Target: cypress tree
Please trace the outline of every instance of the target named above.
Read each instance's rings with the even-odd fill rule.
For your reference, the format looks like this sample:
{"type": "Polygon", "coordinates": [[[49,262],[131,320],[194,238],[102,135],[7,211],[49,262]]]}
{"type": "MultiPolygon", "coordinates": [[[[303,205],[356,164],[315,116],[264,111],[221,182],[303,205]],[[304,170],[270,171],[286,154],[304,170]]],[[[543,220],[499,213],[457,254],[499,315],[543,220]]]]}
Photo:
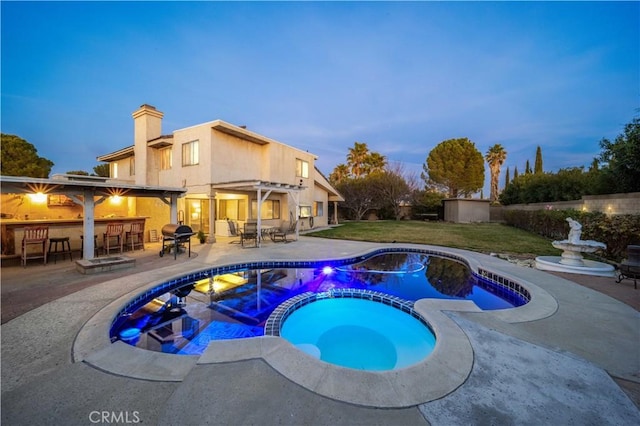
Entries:
{"type": "Polygon", "coordinates": [[[526,161],[525,174],[531,174],[532,172],[530,167],[530,163],[529,160],[526,161]]]}
{"type": "Polygon", "coordinates": [[[536,174],[543,173],[543,162],[542,157],[541,148],[542,147],[538,146],[536,152],[535,162],[534,167],[534,173],[536,174]]]}
{"type": "Polygon", "coordinates": [[[515,181],[518,177],[519,176],[517,166],[515,166],[514,171],[514,179],[515,181]]]}
{"type": "Polygon", "coordinates": [[[504,188],[505,188],[509,185],[510,181],[510,172],[509,167],[507,167],[506,172],[505,179],[505,183],[504,188]]]}

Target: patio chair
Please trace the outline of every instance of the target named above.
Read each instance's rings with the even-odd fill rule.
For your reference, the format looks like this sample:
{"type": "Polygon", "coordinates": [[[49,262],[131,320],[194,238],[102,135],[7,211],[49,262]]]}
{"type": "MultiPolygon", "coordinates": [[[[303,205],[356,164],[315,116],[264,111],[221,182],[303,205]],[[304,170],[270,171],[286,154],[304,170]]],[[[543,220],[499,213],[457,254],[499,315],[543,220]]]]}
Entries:
{"type": "MultiPolygon", "coordinates": [[[[241,236],[238,230],[237,225],[233,220],[227,219],[228,229],[229,236],[236,237],[241,237],[241,236]]],[[[241,240],[235,240],[228,242],[231,244],[241,243],[241,240]]]]}
{"type": "Polygon", "coordinates": [[[124,252],[123,251],[124,243],[124,225],[121,223],[108,223],[107,226],[106,231],[103,235],[103,247],[106,255],[108,255],[113,248],[117,249],[119,245],[120,253],[124,252]],[[114,238],[115,240],[115,244],[111,243],[114,238]]]}
{"type": "Polygon", "coordinates": [[[637,289],[637,279],[640,278],[640,245],[629,245],[627,248],[627,258],[620,264],[618,276],[615,283],[620,283],[624,279],[634,279],[634,289],[637,289]]]}
{"type": "Polygon", "coordinates": [[[46,246],[48,239],[48,226],[35,226],[31,227],[27,226],[24,229],[24,235],[22,241],[22,245],[21,262],[23,267],[26,267],[26,261],[30,259],[44,258],[44,264],[47,264],[47,255],[46,246]],[[41,252],[37,253],[28,254],[28,245],[39,245],[43,248],[41,252]]]}
{"type": "Polygon", "coordinates": [[[243,248],[246,241],[255,240],[255,247],[259,246],[258,245],[259,233],[257,227],[257,222],[246,222],[244,225],[244,230],[240,232],[240,241],[243,248]]]}
{"type": "Polygon", "coordinates": [[[287,227],[283,227],[271,233],[271,237],[272,241],[277,242],[289,242],[287,235],[291,234],[295,234],[297,229],[298,224],[298,220],[289,223],[291,224],[287,227]]]}
{"type": "Polygon", "coordinates": [[[144,230],[145,224],[143,221],[131,223],[130,230],[125,233],[125,242],[127,245],[130,241],[132,252],[136,246],[141,246],[143,251],[145,250],[144,241],[144,230]]]}

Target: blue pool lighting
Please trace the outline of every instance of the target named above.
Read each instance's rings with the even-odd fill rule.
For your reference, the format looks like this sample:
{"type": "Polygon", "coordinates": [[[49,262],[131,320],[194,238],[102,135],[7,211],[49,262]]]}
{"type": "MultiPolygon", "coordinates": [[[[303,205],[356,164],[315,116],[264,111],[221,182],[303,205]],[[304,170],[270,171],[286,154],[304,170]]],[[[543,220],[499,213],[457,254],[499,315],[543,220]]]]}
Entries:
{"type": "Polygon", "coordinates": [[[380,302],[354,298],[328,298],[316,300],[292,312],[282,325],[280,335],[301,350],[323,361],[352,369],[375,371],[393,370],[408,367],[421,361],[433,351],[436,341],[435,336],[429,328],[408,313],[380,302]]]}
{"type": "Polygon", "coordinates": [[[330,266],[324,266],[322,270],[323,274],[327,275],[331,275],[333,272],[333,268],[330,266]]]}
{"type": "MultiPolygon", "coordinates": [[[[412,309],[413,303],[422,299],[455,299],[472,301],[482,310],[508,309],[524,305],[532,298],[527,289],[518,283],[488,271],[472,269],[465,259],[455,255],[424,250],[397,247],[380,249],[353,258],[316,261],[267,261],[210,267],[165,282],[139,294],[123,306],[111,324],[110,335],[112,343],[117,340],[148,350],[175,354],[194,355],[203,353],[211,341],[263,336],[280,330],[266,330],[268,319],[273,313],[282,312],[282,305],[302,295],[328,294],[333,298],[338,291],[361,292],[371,290],[401,303],[405,312],[412,309]]],[[[359,325],[346,327],[336,326],[337,332],[328,333],[320,344],[333,339],[351,341],[350,337],[360,333],[369,340],[360,343],[364,345],[375,340],[383,347],[390,348],[377,334],[380,330],[359,325]],[[337,333],[349,329],[352,333],[337,333]]],[[[325,356],[333,351],[331,344],[321,351],[316,343],[298,342],[306,352],[325,356]]],[[[327,307],[330,315],[338,316],[332,305],[318,304],[327,307]]],[[[391,357],[381,364],[392,365],[391,357]]]]}

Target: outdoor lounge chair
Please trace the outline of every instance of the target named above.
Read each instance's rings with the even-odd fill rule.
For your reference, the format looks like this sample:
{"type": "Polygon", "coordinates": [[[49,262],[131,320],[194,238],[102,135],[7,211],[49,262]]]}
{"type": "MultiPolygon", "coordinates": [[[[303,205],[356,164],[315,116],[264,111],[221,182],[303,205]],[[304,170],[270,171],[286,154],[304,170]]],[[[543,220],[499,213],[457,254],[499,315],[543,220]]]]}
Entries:
{"type": "Polygon", "coordinates": [[[289,242],[287,239],[287,235],[291,234],[295,234],[297,229],[298,222],[297,220],[293,222],[287,227],[284,227],[271,233],[271,237],[272,241],[277,242],[289,242]]]}
{"type": "Polygon", "coordinates": [[[240,241],[243,248],[246,241],[255,240],[255,248],[258,244],[259,235],[256,222],[246,222],[244,225],[244,230],[240,232],[240,241]]]}

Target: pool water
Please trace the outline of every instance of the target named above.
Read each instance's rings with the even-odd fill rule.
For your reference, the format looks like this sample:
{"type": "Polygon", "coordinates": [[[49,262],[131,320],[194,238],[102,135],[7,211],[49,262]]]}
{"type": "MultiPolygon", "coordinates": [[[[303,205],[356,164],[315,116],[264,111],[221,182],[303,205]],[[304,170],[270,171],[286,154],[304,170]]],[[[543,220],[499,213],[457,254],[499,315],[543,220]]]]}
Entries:
{"type": "MultiPolygon", "coordinates": [[[[225,267],[224,273],[200,272],[162,285],[131,301],[112,323],[110,334],[112,341],[120,340],[144,349],[173,354],[201,354],[212,340],[243,338],[264,335],[265,322],[277,307],[291,298],[304,293],[320,293],[343,289],[370,290],[397,297],[410,303],[426,298],[473,300],[482,310],[512,308],[527,303],[528,299],[520,293],[471,273],[467,265],[457,260],[416,251],[395,251],[365,256],[358,262],[330,266],[329,262],[304,262],[304,267],[291,267],[295,262],[259,262],[250,266],[225,267]]],[[[358,333],[352,328],[348,334],[345,328],[332,331],[336,340],[345,335],[362,335],[362,346],[375,339],[384,347],[383,339],[375,336],[368,324],[350,325],[367,328],[358,333]]],[[[324,356],[332,352],[327,348],[324,356]]]]}
{"type": "Polygon", "coordinates": [[[280,335],[303,351],[326,362],[354,369],[380,371],[397,369],[407,367],[421,361],[431,353],[435,345],[435,336],[427,327],[415,318],[400,310],[384,304],[368,300],[348,298],[318,299],[298,309],[288,316],[281,329],[280,335]]]}

